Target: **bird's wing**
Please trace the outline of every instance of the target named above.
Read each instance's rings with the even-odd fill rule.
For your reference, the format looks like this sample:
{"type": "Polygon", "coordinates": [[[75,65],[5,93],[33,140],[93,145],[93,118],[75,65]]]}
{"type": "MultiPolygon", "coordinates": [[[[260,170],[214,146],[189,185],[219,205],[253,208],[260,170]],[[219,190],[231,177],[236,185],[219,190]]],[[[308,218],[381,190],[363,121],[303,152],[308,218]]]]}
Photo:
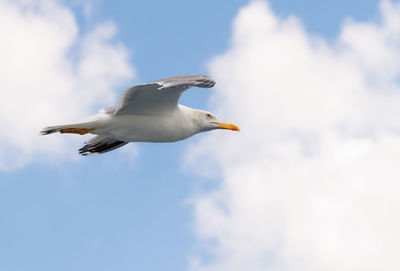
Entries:
{"type": "Polygon", "coordinates": [[[208,88],[214,86],[215,82],[213,79],[207,76],[197,75],[190,75],[188,76],[180,76],[163,79],[149,83],[135,86],[128,89],[122,94],[114,113],[116,115],[141,114],[148,114],[154,112],[158,112],[166,110],[171,110],[176,107],[181,94],[190,87],[197,87],[208,88]]]}
{"type": "Polygon", "coordinates": [[[99,135],[92,138],[81,148],[79,149],[79,153],[84,156],[98,154],[110,151],[123,146],[129,143],[123,141],[117,140],[113,138],[99,135]]]}

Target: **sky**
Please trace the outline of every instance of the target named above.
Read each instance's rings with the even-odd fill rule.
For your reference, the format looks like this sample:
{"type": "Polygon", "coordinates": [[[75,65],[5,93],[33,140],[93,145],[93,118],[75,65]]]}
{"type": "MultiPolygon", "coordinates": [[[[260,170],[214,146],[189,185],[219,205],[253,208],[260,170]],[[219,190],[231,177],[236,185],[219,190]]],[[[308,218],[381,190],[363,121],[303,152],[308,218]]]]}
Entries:
{"type": "Polygon", "coordinates": [[[0,0],[0,33],[3,40],[0,44],[0,144],[0,270],[187,270],[191,271],[252,270],[282,271],[305,270],[399,270],[397,247],[400,240],[399,191],[400,123],[397,117],[400,113],[400,2],[386,0],[322,1],[268,0],[175,1],[37,0],[0,0]],[[190,89],[181,97],[180,104],[212,111],[222,120],[239,124],[242,132],[216,131],[200,134],[181,142],[160,144],[133,143],[107,154],[88,157],[79,156],[77,151],[90,136],[64,135],[38,136],[40,128],[79,120],[115,103],[123,90],[135,84],[183,74],[208,74],[216,79],[217,85],[211,89],[190,89]]]}

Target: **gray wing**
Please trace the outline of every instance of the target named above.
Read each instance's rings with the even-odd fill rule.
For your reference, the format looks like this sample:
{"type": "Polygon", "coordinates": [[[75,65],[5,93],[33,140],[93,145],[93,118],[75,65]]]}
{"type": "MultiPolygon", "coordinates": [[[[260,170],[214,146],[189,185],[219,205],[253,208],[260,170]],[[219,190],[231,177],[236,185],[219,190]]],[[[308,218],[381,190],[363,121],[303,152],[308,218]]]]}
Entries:
{"type": "Polygon", "coordinates": [[[197,75],[189,75],[187,76],[181,76],[162,79],[153,82],[132,87],[125,91],[121,96],[114,113],[116,115],[139,114],[148,114],[152,112],[158,112],[164,110],[171,110],[175,108],[182,93],[190,87],[196,87],[209,88],[214,86],[215,82],[213,79],[207,76],[197,75]]]}

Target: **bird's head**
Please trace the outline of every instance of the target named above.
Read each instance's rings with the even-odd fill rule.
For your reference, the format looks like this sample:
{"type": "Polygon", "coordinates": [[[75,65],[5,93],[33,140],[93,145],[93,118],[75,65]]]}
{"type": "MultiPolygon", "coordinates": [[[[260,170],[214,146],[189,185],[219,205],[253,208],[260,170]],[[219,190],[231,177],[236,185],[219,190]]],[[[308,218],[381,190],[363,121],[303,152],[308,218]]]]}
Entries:
{"type": "Polygon", "coordinates": [[[211,113],[206,111],[200,110],[196,110],[195,115],[195,121],[197,125],[199,128],[200,132],[203,132],[212,130],[217,129],[228,129],[234,131],[240,131],[239,127],[236,125],[231,123],[223,122],[219,120],[211,113]]]}

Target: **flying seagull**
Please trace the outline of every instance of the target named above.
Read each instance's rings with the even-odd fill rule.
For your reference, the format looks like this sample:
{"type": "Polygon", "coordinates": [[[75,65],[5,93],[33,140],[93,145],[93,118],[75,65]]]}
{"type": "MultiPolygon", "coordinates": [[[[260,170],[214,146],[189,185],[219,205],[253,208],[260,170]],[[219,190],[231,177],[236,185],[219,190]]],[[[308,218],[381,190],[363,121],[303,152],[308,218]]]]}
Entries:
{"type": "Polygon", "coordinates": [[[173,142],[185,139],[198,133],[218,129],[227,129],[239,132],[239,127],[233,124],[219,121],[212,113],[201,110],[191,108],[178,104],[178,100],[183,92],[191,87],[209,88],[214,86],[215,82],[211,77],[199,75],[188,75],[168,78],[144,84],[134,86],[125,91],[121,96],[117,106],[103,109],[97,114],[80,123],[48,127],[41,131],[42,135],[57,133],[70,133],[82,135],[89,133],[97,135],[89,140],[78,152],[82,155],[92,155],[107,152],[123,146],[130,142],[173,142]]]}

